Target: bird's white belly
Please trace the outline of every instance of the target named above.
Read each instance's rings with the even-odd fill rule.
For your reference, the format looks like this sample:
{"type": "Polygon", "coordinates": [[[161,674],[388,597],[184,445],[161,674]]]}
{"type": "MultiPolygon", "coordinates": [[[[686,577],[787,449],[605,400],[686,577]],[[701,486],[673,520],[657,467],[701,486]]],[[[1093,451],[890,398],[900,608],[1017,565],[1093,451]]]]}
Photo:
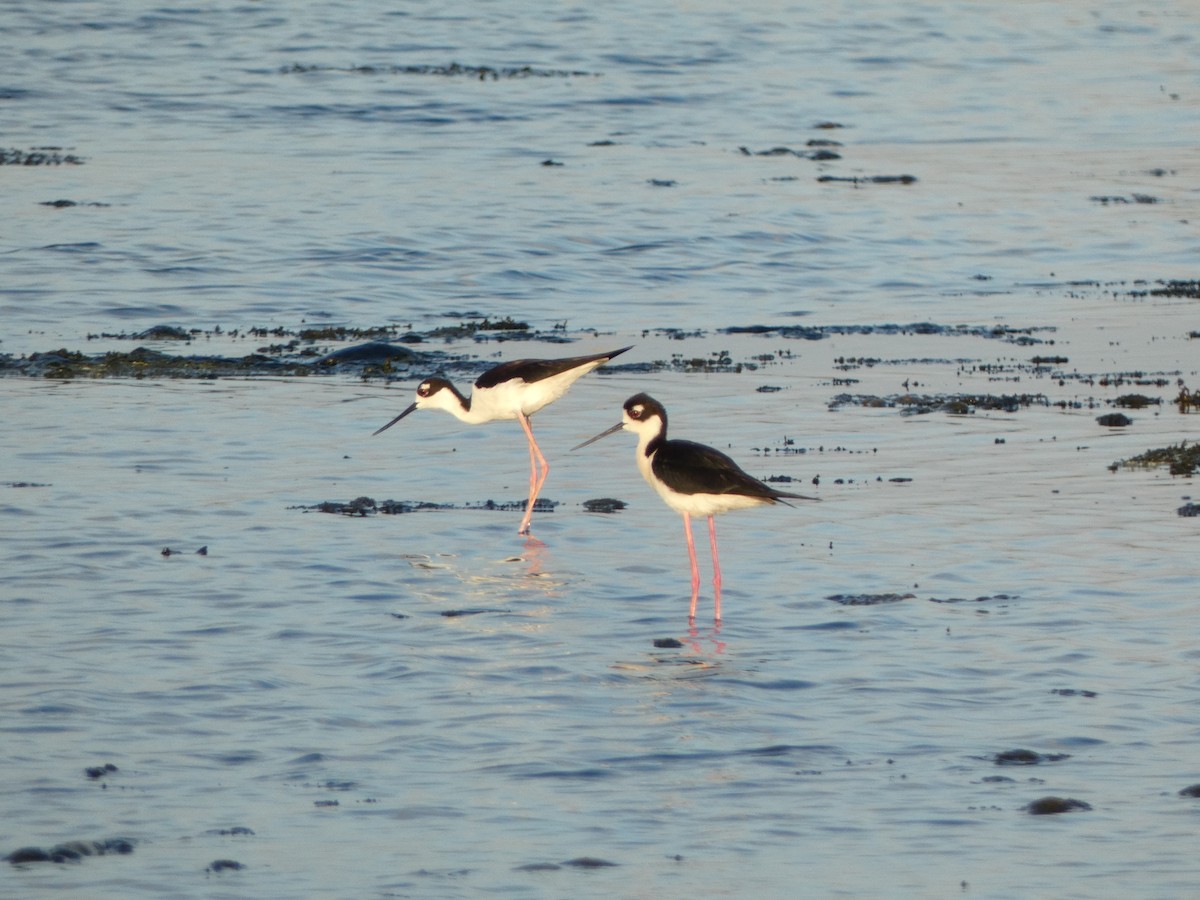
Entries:
{"type": "Polygon", "coordinates": [[[473,393],[467,421],[482,422],[517,418],[519,412],[529,416],[563,396],[574,381],[590,369],[574,369],[563,373],[530,383],[519,380],[499,384],[473,393]]]}

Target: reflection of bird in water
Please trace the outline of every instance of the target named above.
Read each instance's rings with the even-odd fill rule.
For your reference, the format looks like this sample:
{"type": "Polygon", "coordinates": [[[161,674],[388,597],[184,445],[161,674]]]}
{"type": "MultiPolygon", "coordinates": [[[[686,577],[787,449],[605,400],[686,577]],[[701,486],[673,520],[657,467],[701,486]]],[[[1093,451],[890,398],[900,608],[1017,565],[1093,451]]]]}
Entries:
{"type": "Polygon", "coordinates": [[[471,397],[466,397],[448,380],[438,377],[427,378],[417,387],[415,402],[373,434],[379,434],[417,409],[433,408],[447,411],[464,423],[477,424],[506,419],[516,419],[524,430],[529,444],[530,464],[529,496],[518,534],[528,534],[535,501],[549,473],[549,466],[533,436],[530,417],[547,405],[563,396],[575,380],[631,348],[626,347],[611,352],[560,359],[525,359],[506,362],[487,370],[475,382],[471,397]]]}
{"type": "Polygon", "coordinates": [[[643,392],[625,401],[622,421],[572,449],[578,449],[622,429],[629,430],[639,438],[636,456],[638,468],[645,479],[668,505],[683,515],[691,566],[692,588],[689,618],[694,619],[700,581],[691,524],[691,516],[705,516],[708,520],[714,575],[714,617],[720,621],[721,575],[718,558],[714,516],[727,511],[794,500],[815,500],[819,499],[778,490],[750,476],[725,454],[708,446],[690,441],[667,439],[667,414],[661,403],[643,392]]]}

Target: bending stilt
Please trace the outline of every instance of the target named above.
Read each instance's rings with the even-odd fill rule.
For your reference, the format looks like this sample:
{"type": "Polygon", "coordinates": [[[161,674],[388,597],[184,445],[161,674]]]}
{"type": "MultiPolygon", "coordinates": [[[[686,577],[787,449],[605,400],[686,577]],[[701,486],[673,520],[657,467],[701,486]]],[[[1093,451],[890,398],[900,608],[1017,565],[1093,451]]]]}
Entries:
{"type": "Polygon", "coordinates": [[[539,448],[534,438],[529,417],[519,412],[517,417],[526,435],[529,444],[530,456],[530,490],[525,512],[518,533],[523,535],[529,533],[532,514],[535,502],[549,474],[549,465],[539,448]]]}

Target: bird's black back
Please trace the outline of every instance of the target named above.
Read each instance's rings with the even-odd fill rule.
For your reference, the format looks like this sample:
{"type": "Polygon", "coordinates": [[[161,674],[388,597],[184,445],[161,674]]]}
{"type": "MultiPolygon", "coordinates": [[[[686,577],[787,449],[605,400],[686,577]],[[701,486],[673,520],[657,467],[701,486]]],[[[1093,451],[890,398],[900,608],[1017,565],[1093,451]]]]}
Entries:
{"type": "Polygon", "coordinates": [[[759,498],[767,502],[774,502],[780,499],[811,499],[800,495],[778,490],[758,480],[741,469],[729,456],[709,446],[686,440],[659,440],[650,442],[646,452],[653,455],[652,472],[670,488],[682,494],[736,494],[759,498]]]}
{"type": "Polygon", "coordinates": [[[592,362],[608,360],[632,348],[627,347],[614,351],[560,359],[521,359],[504,362],[484,372],[475,382],[475,388],[489,388],[518,377],[527,383],[534,383],[592,362]]]}

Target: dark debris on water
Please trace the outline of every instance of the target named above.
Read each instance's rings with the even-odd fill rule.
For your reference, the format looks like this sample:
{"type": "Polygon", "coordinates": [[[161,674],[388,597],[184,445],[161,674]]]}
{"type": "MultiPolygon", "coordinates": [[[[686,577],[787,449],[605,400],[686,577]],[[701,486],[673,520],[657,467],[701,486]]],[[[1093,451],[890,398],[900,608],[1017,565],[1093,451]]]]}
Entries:
{"type": "Polygon", "coordinates": [[[917,177],[910,174],[903,174],[899,175],[847,176],[822,175],[816,179],[821,183],[833,183],[837,182],[848,183],[856,186],[866,184],[901,184],[906,185],[913,184],[918,181],[917,177]]]}
{"type": "Polygon", "coordinates": [[[1053,754],[1043,754],[1027,749],[1019,748],[996,753],[992,758],[996,765],[1003,766],[1027,766],[1038,765],[1049,762],[1055,762],[1070,758],[1068,754],[1063,753],[1053,754]]]}
{"type": "Polygon", "coordinates": [[[831,595],[827,599],[845,606],[868,606],[899,602],[908,599],[914,599],[915,595],[911,593],[883,593],[881,594],[839,594],[831,595]]]}
{"type": "MultiPolygon", "coordinates": [[[[493,362],[434,349],[431,344],[470,340],[480,343],[524,342],[562,344],[597,333],[592,328],[568,333],[564,323],[540,330],[510,315],[494,319],[471,310],[447,314],[456,321],[420,333],[409,325],[304,327],[296,329],[252,327],[200,329],[164,323],[131,332],[88,334],[88,340],[137,341],[193,346],[211,340],[254,341],[254,351],[236,356],[167,352],[154,346],[138,346],[131,350],[91,354],[63,347],[18,357],[0,353],[0,374],[57,379],[88,378],[214,379],[223,377],[353,375],[366,379],[401,380],[437,374],[474,377],[493,362]]],[[[1001,326],[945,326],[934,323],[804,326],[780,325],[735,326],[720,330],[727,334],[750,334],[816,341],[837,334],[977,336],[1019,343],[1044,343],[1033,334],[1044,329],[1001,326]]],[[[604,373],[741,373],[793,357],[789,351],[755,353],[744,359],[734,359],[729,350],[717,349],[702,355],[676,353],[665,359],[605,366],[604,373]]],[[[661,328],[651,330],[659,336],[679,340],[708,337],[704,331],[661,328]]]]}
{"type": "Polygon", "coordinates": [[[191,345],[213,339],[256,342],[254,352],[238,356],[169,353],[141,345],[131,350],[93,354],[62,348],[19,356],[0,354],[0,374],[58,379],[87,378],[210,378],[266,376],[353,375],[387,380],[420,377],[433,373],[476,375],[490,364],[484,361],[433,349],[415,349],[415,345],[462,340],[481,342],[527,341],[560,344],[576,339],[559,326],[547,331],[532,330],[528,323],[508,317],[494,319],[475,314],[463,314],[455,323],[420,332],[397,325],[356,328],[337,326],[291,330],[280,328],[213,329],[185,328],[172,324],[160,324],[136,332],[88,334],[88,340],[145,341],[191,345]]]}
{"type": "Polygon", "coordinates": [[[239,871],[245,869],[246,865],[238,861],[230,859],[216,859],[204,870],[208,873],[218,873],[226,871],[239,871]]]}
{"type": "Polygon", "coordinates": [[[1007,601],[1016,599],[1015,595],[1001,594],[991,595],[978,596],[974,598],[961,598],[957,597],[943,598],[930,597],[930,602],[946,604],[971,603],[981,603],[993,601],[1007,601]]]}
{"type": "Polygon", "coordinates": [[[1195,474],[1200,465],[1200,443],[1189,443],[1184,441],[1179,444],[1148,450],[1140,454],[1112,464],[1109,468],[1114,471],[1120,467],[1139,468],[1167,467],[1172,476],[1190,476],[1195,474]]]}
{"type": "Polygon", "coordinates": [[[834,410],[847,406],[856,406],[870,408],[897,408],[904,415],[919,415],[942,411],[952,415],[970,415],[980,410],[992,411],[1015,412],[1024,407],[1037,406],[1051,406],[1047,395],[1026,393],[1007,395],[973,394],[932,395],[907,393],[885,396],[843,393],[833,397],[829,404],[829,409],[834,410]]]}
{"type": "Polygon", "coordinates": [[[17,166],[41,166],[78,165],[83,164],[84,160],[62,147],[54,146],[32,147],[27,150],[0,147],[0,165],[17,166]]]}
{"type": "Polygon", "coordinates": [[[624,501],[613,498],[596,498],[583,501],[583,506],[586,511],[590,512],[610,514],[615,513],[626,508],[628,504],[624,501]]]}
{"type": "Polygon", "coordinates": [[[124,837],[104,839],[99,841],[81,840],[70,841],[47,848],[32,846],[23,847],[8,854],[5,859],[13,865],[19,865],[38,862],[67,863],[77,863],[88,857],[113,854],[126,855],[133,852],[136,841],[124,837]]]}
{"type": "Polygon", "coordinates": [[[483,80],[542,78],[598,77],[595,73],[574,70],[546,69],[529,66],[509,67],[494,67],[486,65],[466,65],[452,62],[447,64],[369,65],[333,66],[329,65],[294,63],[280,68],[281,74],[298,74],[331,73],[367,75],[398,75],[460,77],[483,80]]]}
{"type": "MultiPolygon", "coordinates": [[[[311,506],[296,506],[288,508],[309,512],[317,512],[356,517],[365,517],[375,515],[399,515],[417,512],[460,509],[498,511],[524,511],[527,501],[498,501],[490,499],[462,504],[388,500],[377,501],[370,497],[362,496],[349,501],[327,501],[311,506]]],[[[551,513],[559,505],[558,501],[538,497],[534,504],[534,510],[541,513],[551,513]]]]}
{"type": "Polygon", "coordinates": [[[1171,280],[1155,282],[1159,286],[1142,291],[1130,291],[1129,296],[1151,296],[1193,299],[1200,299],[1200,279],[1193,280],[1171,280]]]}
{"type": "Polygon", "coordinates": [[[1016,328],[1002,325],[971,326],[965,325],[945,325],[929,322],[916,322],[905,324],[890,323],[873,325],[825,325],[821,326],[767,325],[732,326],[721,330],[726,334],[761,334],[801,340],[819,340],[834,335],[916,335],[984,338],[1025,345],[1047,343],[1034,335],[1040,332],[1053,331],[1053,327],[1045,326],[1016,328]]]}
{"type": "Polygon", "coordinates": [[[1073,798],[1063,798],[1055,796],[1047,796],[1031,802],[1024,807],[1025,811],[1032,815],[1049,815],[1080,811],[1090,811],[1092,808],[1090,804],[1073,798]]]}

